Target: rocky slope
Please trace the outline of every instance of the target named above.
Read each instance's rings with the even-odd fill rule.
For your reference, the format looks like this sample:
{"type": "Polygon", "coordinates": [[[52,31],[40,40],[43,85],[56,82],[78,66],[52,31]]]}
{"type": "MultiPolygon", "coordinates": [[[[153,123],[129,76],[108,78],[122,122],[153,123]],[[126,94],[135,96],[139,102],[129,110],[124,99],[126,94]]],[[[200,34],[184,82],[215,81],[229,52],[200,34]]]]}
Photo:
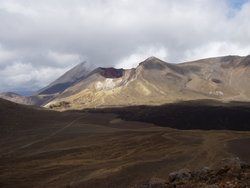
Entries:
{"type": "Polygon", "coordinates": [[[157,178],[153,178],[147,183],[133,187],[136,188],[246,188],[250,187],[250,165],[243,162],[238,159],[240,158],[231,158],[227,159],[223,159],[216,169],[211,169],[208,167],[199,168],[192,171],[188,169],[182,169],[178,171],[169,174],[169,179],[165,180],[157,178]]]}
{"type": "Polygon", "coordinates": [[[196,61],[178,64],[167,63],[154,57],[151,57],[140,63],[136,68],[127,70],[110,68],[100,68],[96,69],[83,79],[80,80],[75,84],[69,87],[61,93],[56,98],[46,105],[46,107],[58,109],[62,110],[67,109],[75,109],[99,107],[116,106],[145,105],[156,105],[173,102],[181,100],[208,99],[213,99],[227,101],[235,100],[246,101],[250,101],[250,87],[248,83],[250,80],[250,56],[245,57],[233,56],[220,57],[205,59],[196,61]]]}

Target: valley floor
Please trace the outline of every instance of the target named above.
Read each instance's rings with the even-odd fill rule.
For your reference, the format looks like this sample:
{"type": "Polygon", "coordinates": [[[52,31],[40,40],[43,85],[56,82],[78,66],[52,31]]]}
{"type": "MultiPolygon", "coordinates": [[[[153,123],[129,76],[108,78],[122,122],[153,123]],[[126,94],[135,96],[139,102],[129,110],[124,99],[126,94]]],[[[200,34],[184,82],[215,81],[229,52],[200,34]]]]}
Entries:
{"type": "Polygon", "coordinates": [[[178,130],[165,127],[159,127],[149,123],[120,120],[117,114],[107,113],[69,112],[67,122],[64,119],[55,121],[51,118],[47,120],[47,126],[22,130],[14,130],[10,133],[1,135],[0,142],[0,187],[96,187],[108,188],[117,187],[129,187],[146,182],[152,178],[160,178],[167,179],[170,172],[183,168],[187,168],[192,169],[200,167],[213,165],[225,158],[238,156],[248,162],[250,158],[250,151],[241,148],[248,147],[250,143],[250,131],[200,130],[178,130]]]}

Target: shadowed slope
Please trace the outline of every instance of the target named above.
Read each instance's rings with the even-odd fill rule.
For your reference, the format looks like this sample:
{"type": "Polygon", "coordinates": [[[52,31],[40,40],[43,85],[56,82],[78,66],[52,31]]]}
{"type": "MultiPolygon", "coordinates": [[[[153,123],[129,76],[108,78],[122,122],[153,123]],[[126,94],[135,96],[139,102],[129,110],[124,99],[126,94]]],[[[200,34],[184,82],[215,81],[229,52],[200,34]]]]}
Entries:
{"type": "Polygon", "coordinates": [[[120,118],[130,121],[135,121],[152,123],[156,125],[178,129],[189,130],[197,129],[206,130],[231,130],[246,131],[250,131],[250,103],[233,102],[227,103],[223,103],[218,101],[206,100],[200,100],[196,101],[180,102],[177,103],[161,105],[162,106],[134,106],[118,108],[96,109],[87,109],[86,111],[90,112],[109,113],[113,113],[118,114],[120,118]]]}

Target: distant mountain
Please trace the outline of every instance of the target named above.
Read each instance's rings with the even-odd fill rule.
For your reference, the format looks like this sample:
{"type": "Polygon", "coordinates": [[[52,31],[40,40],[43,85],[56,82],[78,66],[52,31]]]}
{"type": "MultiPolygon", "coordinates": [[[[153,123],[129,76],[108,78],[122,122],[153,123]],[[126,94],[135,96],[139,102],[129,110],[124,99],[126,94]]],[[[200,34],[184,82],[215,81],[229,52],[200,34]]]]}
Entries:
{"type": "Polygon", "coordinates": [[[108,68],[98,68],[89,73],[87,76],[80,79],[62,92],[54,99],[44,106],[51,108],[60,109],[75,109],[99,107],[116,106],[143,105],[156,105],[173,102],[181,100],[208,99],[213,99],[227,101],[235,100],[246,101],[250,100],[250,70],[250,56],[245,57],[235,56],[220,57],[204,59],[186,63],[176,64],[167,63],[155,57],[151,57],[142,62],[135,68],[126,70],[122,69],[108,68]]]}
{"type": "Polygon", "coordinates": [[[53,82],[44,88],[40,89],[37,93],[38,95],[51,94],[59,93],[63,91],[67,88],[74,84],[79,80],[85,78],[86,76],[89,72],[86,67],[86,62],[82,62],[84,63],[81,63],[71,69],[64,74],[53,82]]]}
{"type": "Polygon", "coordinates": [[[39,106],[43,105],[48,101],[53,98],[53,95],[38,95],[22,96],[21,95],[11,92],[3,92],[5,93],[0,93],[0,98],[2,98],[16,103],[30,105],[34,105],[39,106]]]}
{"type": "Polygon", "coordinates": [[[67,88],[73,85],[79,80],[85,78],[89,72],[85,62],[84,62],[77,65],[68,71],[56,80],[47,86],[41,89],[36,93],[32,95],[28,96],[22,96],[15,93],[9,92],[2,93],[0,94],[0,98],[3,98],[17,103],[29,105],[35,105],[40,106],[45,104],[49,101],[53,99],[67,88]]]}
{"type": "Polygon", "coordinates": [[[3,97],[10,98],[17,98],[22,96],[18,94],[13,92],[5,92],[0,94],[1,98],[5,98],[3,97]]]}

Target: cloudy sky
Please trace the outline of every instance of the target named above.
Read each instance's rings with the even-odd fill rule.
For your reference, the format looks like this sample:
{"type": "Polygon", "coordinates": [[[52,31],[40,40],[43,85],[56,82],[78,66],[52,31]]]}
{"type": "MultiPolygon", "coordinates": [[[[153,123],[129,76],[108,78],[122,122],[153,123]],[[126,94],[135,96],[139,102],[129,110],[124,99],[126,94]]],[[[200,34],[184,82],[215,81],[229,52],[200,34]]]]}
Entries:
{"type": "Polygon", "coordinates": [[[41,0],[0,0],[0,92],[9,91],[24,93],[37,90],[55,79],[73,66],[83,61],[87,61],[94,66],[111,66],[127,68],[135,67],[141,61],[150,56],[155,56],[165,61],[175,63],[209,57],[233,54],[238,55],[250,55],[250,0],[41,0]]]}

